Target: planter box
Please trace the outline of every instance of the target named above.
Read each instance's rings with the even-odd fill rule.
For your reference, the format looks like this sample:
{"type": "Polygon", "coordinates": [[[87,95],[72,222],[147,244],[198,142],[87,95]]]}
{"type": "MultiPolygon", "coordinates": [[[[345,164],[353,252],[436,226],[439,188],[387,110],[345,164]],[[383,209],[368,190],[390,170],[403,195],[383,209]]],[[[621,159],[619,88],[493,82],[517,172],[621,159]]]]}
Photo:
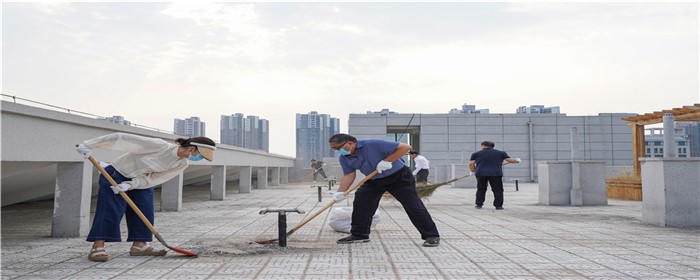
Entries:
{"type": "Polygon", "coordinates": [[[642,188],[641,179],[638,181],[624,181],[610,180],[606,180],[606,184],[607,194],[608,198],[626,200],[638,201],[642,201],[642,188]]]}

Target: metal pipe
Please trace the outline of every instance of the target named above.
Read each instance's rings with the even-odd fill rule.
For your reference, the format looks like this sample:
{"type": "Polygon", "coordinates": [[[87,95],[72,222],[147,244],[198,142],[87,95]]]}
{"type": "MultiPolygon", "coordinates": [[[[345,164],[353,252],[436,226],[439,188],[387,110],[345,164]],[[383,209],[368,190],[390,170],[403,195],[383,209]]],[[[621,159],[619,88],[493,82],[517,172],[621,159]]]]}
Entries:
{"type": "Polygon", "coordinates": [[[528,124],[529,142],[529,164],[530,178],[530,182],[534,182],[534,153],[533,132],[533,125],[532,121],[528,121],[527,124],[528,124]]]}

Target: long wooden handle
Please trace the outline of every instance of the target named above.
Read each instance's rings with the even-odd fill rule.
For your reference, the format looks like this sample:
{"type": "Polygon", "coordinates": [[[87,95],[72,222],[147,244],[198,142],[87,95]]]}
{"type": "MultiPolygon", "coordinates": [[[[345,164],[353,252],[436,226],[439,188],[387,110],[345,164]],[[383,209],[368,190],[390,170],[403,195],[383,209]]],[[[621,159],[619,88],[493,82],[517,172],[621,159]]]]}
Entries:
{"type": "MultiPolygon", "coordinates": [[[[287,232],[287,236],[291,235],[293,233],[300,228],[312,220],[326,210],[336,203],[337,202],[333,199],[330,203],[325,206],[294,228],[287,232]]],[[[377,174],[378,172],[375,170],[355,185],[350,188],[343,193],[344,196],[346,196],[353,191],[358,188],[362,185],[368,180],[377,174]]]]}
{"type": "MultiPolygon", "coordinates": [[[[120,191],[119,193],[122,197],[145,224],[154,235],[158,235],[158,233],[154,227],[150,222],[135,204],[128,196],[124,191],[120,191]]],[[[118,188],[118,184],[114,180],[95,159],[91,156],[87,157],[92,163],[109,182],[113,186],[118,188]]]]}

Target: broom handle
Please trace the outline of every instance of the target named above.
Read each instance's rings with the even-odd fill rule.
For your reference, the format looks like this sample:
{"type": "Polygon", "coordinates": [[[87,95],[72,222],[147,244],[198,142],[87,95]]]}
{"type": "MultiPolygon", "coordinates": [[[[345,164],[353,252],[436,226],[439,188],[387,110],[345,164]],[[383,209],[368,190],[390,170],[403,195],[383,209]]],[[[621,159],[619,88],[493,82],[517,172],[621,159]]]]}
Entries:
{"type": "MultiPolygon", "coordinates": [[[[120,191],[119,193],[122,197],[129,205],[133,210],[141,219],[153,234],[157,236],[159,234],[150,222],[135,204],[128,196],[124,191],[120,191]]],[[[118,184],[114,180],[95,159],[91,156],[87,157],[92,163],[109,182],[113,186],[118,187],[118,184]]]]}
{"type": "MultiPolygon", "coordinates": [[[[286,233],[287,237],[303,226],[309,222],[336,203],[336,202],[337,201],[333,200],[331,202],[315,213],[297,226],[292,229],[286,233]]],[[[374,176],[378,173],[377,170],[375,170],[364,178],[359,182],[355,185],[344,192],[343,195],[345,196],[361,186],[362,185],[368,180],[374,176]]]]}

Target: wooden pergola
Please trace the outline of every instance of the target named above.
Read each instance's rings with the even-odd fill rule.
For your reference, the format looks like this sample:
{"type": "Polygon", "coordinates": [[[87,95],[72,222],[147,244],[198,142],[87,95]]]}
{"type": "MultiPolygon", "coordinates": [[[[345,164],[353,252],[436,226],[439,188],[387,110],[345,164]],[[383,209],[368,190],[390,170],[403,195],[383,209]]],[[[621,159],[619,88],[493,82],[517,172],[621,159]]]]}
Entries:
{"type": "Polygon", "coordinates": [[[623,118],[627,123],[628,125],[633,127],[633,168],[636,175],[641,175],[641,166],[638,158],[645,156],[645,144],[644,127],[645,125],[661,123],[663,122],[663,116],[666,114],[672,114],[674,117],[674,121],[689,122],[700,122],[700,103],[695,103],[694,105],[688,106],[684,106],[681,108],[675,108],[668,110],[656,111],[652,113],[648,113],[641,115],[623,118]]]}

